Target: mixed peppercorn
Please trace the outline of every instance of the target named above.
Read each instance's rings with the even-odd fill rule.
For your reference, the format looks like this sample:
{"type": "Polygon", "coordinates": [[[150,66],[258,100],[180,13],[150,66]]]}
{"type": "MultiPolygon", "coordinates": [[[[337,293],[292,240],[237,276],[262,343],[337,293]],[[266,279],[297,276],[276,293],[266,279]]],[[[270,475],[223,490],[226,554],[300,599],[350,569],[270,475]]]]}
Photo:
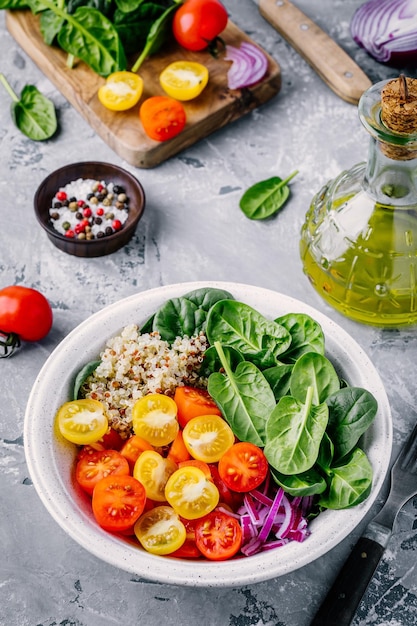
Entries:
{"type": "Polygon", "coordinates": [[[91,240],[108,236],[122,229],[129,213],[129,199],[124,188],[120,185],[91,180],[79,179],[62,188],[56,193],[49,213],[53,227],[66,237],[82,240],[91,240]]]}

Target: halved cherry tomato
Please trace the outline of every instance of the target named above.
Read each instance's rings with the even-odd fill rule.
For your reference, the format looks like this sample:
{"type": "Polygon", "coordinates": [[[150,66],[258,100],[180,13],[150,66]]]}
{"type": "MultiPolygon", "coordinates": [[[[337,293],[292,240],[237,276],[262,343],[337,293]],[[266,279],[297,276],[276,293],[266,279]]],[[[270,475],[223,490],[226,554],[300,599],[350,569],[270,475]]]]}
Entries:
{"type": "Polygon", "coordinates": [[[166,501],[170,504],[177,514],[186,519],[196,519],[205,515],[211,511],[217,506],[219,499],[219,493],[213,482],[206,476],[202,470],[196,467],[188,466],[184,466],[173,473],[167,481],[165,489],[165,495],[166,501]]]}
{"type": "Polygon", "coordinates": [[[146,498],[146,494],[145,489],[142,484],[133,477],[128,475],[110,475],[100,480],[94,488],[92,499],[92,508],[96,520],[101,527],[111,532],[121,532],[126,531],[132,527],[141,515],[144,509],[146,498]]]}
{"type": "Polygon", "coordinates": [[[189,50],[197,51],[207,48],[211,42],[217,38],[226,27],[228,19],[228,15],[226,9],[218,0],[186,0],[175,13],[172,26],[174,37],[181,46],[189,50]]]}
{"type": "Polygon", "coordinates": [[[217,464],[209,464],[209,468],[211,473],[212,479],[219,491],[219,504],[224,505],[230,507],[232,511],[236,511],[242,505],[243,495],[234,491],[230,489],[222,479],[219,473],[217,464]]]}
{"type": "Polygon", "coordinates": [[[132,411],[132,425],[135,434],[140,436],[153,446],[164,446],[170,444],[175,438],[179,430],[179,425],[176,418],[177,412],[177,407],[173,399],[163,394],[159,394],[155,393],[146,395],[135,402],[132,411]]]}
{"type": "Polygon", "coordinates": [[[207,67],[198,62],[184,61],[176,61],[168,65],[161,73],[159,78],[161,86],[167,94],[171,97],[181,101],[187,101],[195,98],[200,95],[208,83],[209,75],[207,67]]]}
{"type": "Polygon", "coordinates": [[[221,411],[217,405],[206,390],[188,386],[181,386],[176,388],[174,396],[174,400],[178,408],[177,420],[183,429],[189,420],[197,416],[214,414],[221,416],[221,411]]]}
{"type": "Polygon", "coordinates": [[[111,427],[110,427],[102,438],[90,445],[97,450],[105,449],[120,450],[124,443],[123,439],[119,433],[111,427]]]}
{"type": "Polygon", "coordinates": [[[132,470],[140,454],[146,450],[154,450],[151,444],[141,437],[137,435],[132,435],[124,444],[121,449],[120,452],[127,460],[132,470]]]}
{"type": "Polygon", "coordinates": [[[67,402],[62,405],[58,410],[56,418],[58,427],[62,435],[68,440],[75,444],[82,445],[91,444],[98,441],[107,433],[108,427],[108,420],[104,406],[101,402],[91,399],[81,399],[67,402]]]}
{"type": "Polygon", "coordinates": [[[210,480],[212,477],[211,471],[209,466],[206,462],[195,459],[190,459],[179,463],[178,466],[180,468],[188,466],[196,467],[200,469],[210,480]]]}
{"type": "Polygon", "coordinates": [[[173,461],[178,464],[182,462],[187,461],[191,458],[189,453],[184,443],[183,439],[183,435],[181,430],[179,430],[177,435],[170,447],[168,452],[167,457],[173,461]]]}
{"type": "Polygon", "coordinates": [[[147,497],[154,501],[161,502],[165,502],[165,487],[169,478],[177,469],[177,464],[170,459],[162,457],[159,453],[153,450],[149,451],[145,450],[138,458],[135,464],[133,472],[134,477],[144,485],[146,491],[147,497]]]}
{"type": "Polygon", "coordinates": [[[197,523],[195,528],[196,544],[198,548],[206,558],[217,561],[228,559],[235,555],[240,549],[242,541],[242,530],[237,519],[220,511],[214,511],[208,515],[197,523]]]}
{"type": "Polygon", "coordinates": [[[152,96],[144,101],[140,107],[139,114],[145,133],[151,138],[157,141],[165,141],[171,139],[177,135],[184,129],[186,122],[186,115],[185,110],[181,102],[167,96],[152,96]]]}
{"type": "Polygon", "coordinates": [[[235,439],[233,432],[230,427],[224,419],[217,415],[201,415],[190,420],[186,425],[183,431],[184,442],[188,450],[193,458],[210,463],[217,462],[234,443],[235,439]]]}
{"type": "Polygon", "coordinates": [[[186,531],[186,539],[182,546],[177,550],[169,555],[178,558],[190,558],[194,559],[202,556],[202,554],[196,545],[195,536],[195,529],[196,523],[200,520],[188,520],[184,518],[180,518],[185,527],[186,531]]]}
{"type": "Polygon", "coordinates": [[[233,445],[223,456],[219,461],[218,468],[220,476],[229,488],[238,492],[247,492],[259,486],[266,478],[269,469],[268,462],[262,450],[257,446],[249,442],[240,442],[233,445]]]}
{"type": "Polygon", "coordinates": [[[143,91],[143,80],[139,75],[133,72],[125,71],[120,71],[110,74],[107,78],[105,84],[100,87],[97,94],[100,102],[107,108],[114,111],[123,111],[132,108],[139,101],[143,91]]]}
{"type": "Polygon", "coordinates": [[[177,550],[184,542],[186,538],[186,530],[178,515],[174,511],[170,506],[158,506],[143,514],[136,523],[134,529],[135,534],[144,549],[152,554],[163,555],[169,554],[177,550]]]}
{"type": "Polygon", "coordinates": [[[89,454],[82,455],[77,462],[75,473],[75,478],[82,489],[91,495],[96,484],[103,478],[110,475],[128,475],[130,471],[128,462],[120,453],[114,450],[108,450],[104,449],[99,451],[94,451],[89,454]]]}

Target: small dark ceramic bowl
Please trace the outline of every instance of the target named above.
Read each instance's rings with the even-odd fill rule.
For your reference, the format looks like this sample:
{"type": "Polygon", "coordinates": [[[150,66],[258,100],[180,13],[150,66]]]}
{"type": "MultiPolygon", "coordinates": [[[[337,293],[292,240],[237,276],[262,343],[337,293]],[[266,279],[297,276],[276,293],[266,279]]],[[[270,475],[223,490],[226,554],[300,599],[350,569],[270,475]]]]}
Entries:
{"type": "Polygon", "coordinates": [[[80,257],[96,257],[110,254],[121,248],[132,238],[145,207],[145,194],[142,186],[134,176],[122,168],[109,163],[94,161],[87,161],[66,165],[56,170],[47,176],[39,186],[34,197],[34,206],[37,219],[46,232],[51,242],[62,251],[80,257]],[[108,183],[112,182],[123,187],[129,199],[129,208],[128,217],[121,230],[107,236],[90,240],[69,238],[61,234],[54,228],[48,211],[52,206],[52,201],[59,188],[80,178],[85,179],[91,179],[108,183]]]}

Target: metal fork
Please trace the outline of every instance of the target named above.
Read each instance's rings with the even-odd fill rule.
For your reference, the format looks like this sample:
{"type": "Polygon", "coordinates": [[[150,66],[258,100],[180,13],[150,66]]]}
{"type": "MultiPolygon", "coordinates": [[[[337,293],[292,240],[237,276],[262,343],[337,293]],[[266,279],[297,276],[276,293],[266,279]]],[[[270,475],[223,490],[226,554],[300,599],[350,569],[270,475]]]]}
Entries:
{"type": "Polygon", "coordinates": [[[373,518],[356,544],[341,570],[314,618],[310,626],[348,626],[354,617],[356,610],[377,567],[392,534],[397,515],[404,504],[413,496],[417,494],[417,423],[401,451],[391,470],[391,484],[388,497],[380,512],[373,518]]]}

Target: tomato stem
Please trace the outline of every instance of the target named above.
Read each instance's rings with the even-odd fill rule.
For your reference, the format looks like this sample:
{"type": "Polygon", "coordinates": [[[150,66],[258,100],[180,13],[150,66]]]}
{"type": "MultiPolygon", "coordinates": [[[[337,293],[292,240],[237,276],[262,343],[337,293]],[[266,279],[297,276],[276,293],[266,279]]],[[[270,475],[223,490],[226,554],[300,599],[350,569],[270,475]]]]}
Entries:
{"type": "Polygon", "coordinates": [[[7,333],[0,330],[0,358],[10,357],[21,345],[19,336],[15,333],[7,333]]]}

